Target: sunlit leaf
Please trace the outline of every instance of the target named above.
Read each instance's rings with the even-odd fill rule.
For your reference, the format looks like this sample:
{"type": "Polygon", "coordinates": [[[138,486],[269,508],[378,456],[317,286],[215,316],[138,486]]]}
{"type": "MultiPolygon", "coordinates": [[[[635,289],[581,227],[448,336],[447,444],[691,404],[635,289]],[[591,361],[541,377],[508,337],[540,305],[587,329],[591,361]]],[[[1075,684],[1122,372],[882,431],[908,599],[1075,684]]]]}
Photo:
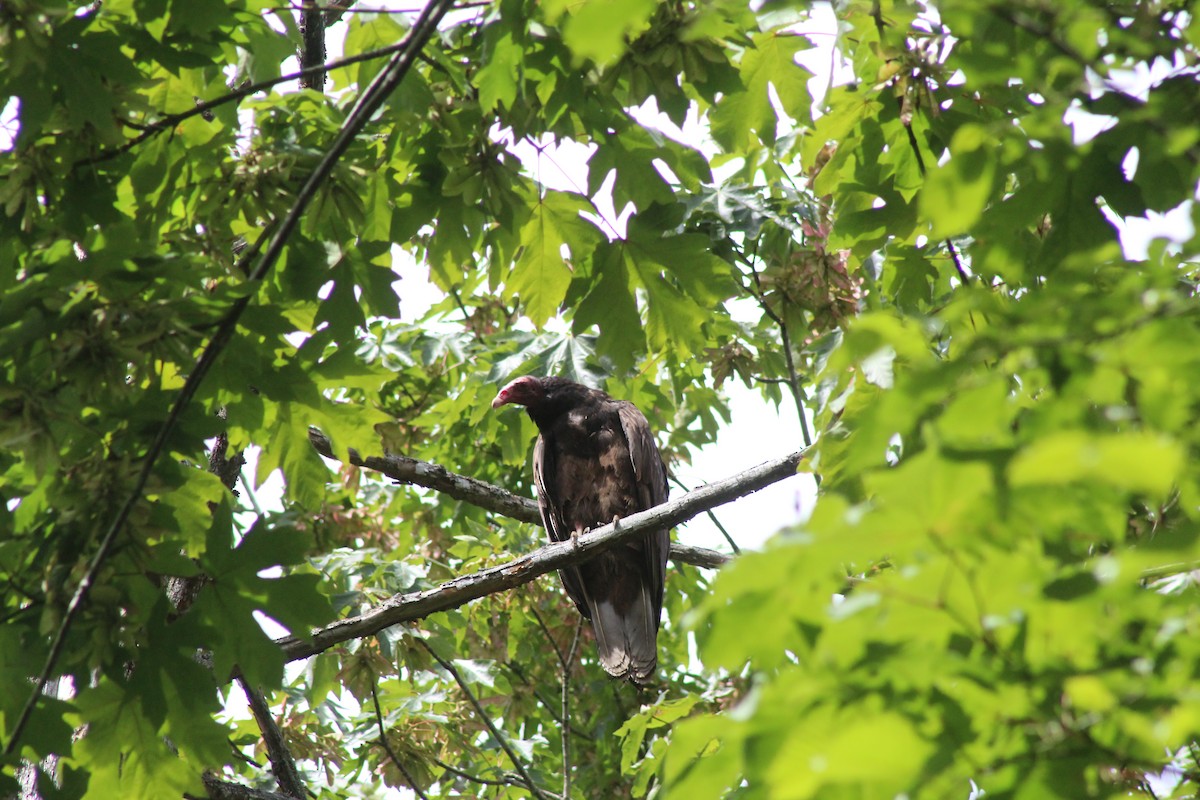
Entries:
{"type": "Polygon", "coordinates": [[[754,37],[754,45],[743,53],[739,68],[745,89],[726,98],[714,114],[712,135],[727,149],[736,150],[751,144],[751,136],[757,136],[763,143],[770,144],[775,141],[777,127],[781,121],[772,104],[771,91],[778,98],[783,114],[801,124],[809,120],[807,81],[811,73],[796,63],[795,54],[810,47],[803,37],[777,31],[768,31],[754,37]]]}
{"type": "Polygon", "coordinates": [[[510,293],[520,297],[526,313],[534,324],[540,326],[556,313],[571,280],[571,266],[564,256],[564,244],[569,248],[572,260],[587,258],[598,237],[595,228],[578,215],[589,207],[579,197],[559,192],[553,192],[540,199],[533,209],[530,219],[521,232],[521,256],[514,265],[507,287],[510,293]]]}
{"type": "Polygon", "coordinates": [[[995,171],[995,151],[989,146],[987,130],[977,125],[967,125],[956,132],[950,146],[950,161],[930,172],[920,196],[921,216],[932,224],[931,236],[938,239],[963,233],[977,222],[992,194],[995,171]]]}
{"type": "Polygon", "coordinates": [[[1116,489],[1161,495],[1169,491],[1179,475],[1184,463],[1184,454],[1178,443],[1165,437],[1142,433],[1094,434],[1084,431],[1066,431],[1047,435],[1023,450],[1014,458],[1009,471],[1010,480],[1017,486],[1041,484],[1065,484],[1082,480],[1098,480],[1116,489]]]}

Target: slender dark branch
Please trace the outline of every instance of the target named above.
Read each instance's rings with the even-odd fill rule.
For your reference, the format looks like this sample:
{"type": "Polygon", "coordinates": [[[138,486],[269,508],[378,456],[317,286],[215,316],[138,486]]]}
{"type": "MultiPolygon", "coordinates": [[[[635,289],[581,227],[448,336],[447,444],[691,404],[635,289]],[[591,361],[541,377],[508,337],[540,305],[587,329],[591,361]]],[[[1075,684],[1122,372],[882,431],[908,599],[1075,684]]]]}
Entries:
{"type": "Polygon", "coordinates": [[[334,453],[329,438],[318,429],[309,427],[309,442],[321,455],[376,471],[400,483],[412,484],[435,490],[454,499],[468,502],[483,509],[524,522],[542,524],[536,502],[529,498],[521,497],[488,483],[453,473],[438,465],[395,454],[363,457],[353,448],[348,448],[344,457],[334,453]]]}
{"type": "Polygon", "coordinates": [[[964,285],[970,284],[970,275],[966,270],[956,249],[951,239],[946,237],[944,243],[951,258],[952,262],[964,285]]]}
{"type": "MultiPolygon", "coordinates": [[[[52,641],[45,662],[5,747],[5,756],[15,753],[22,734],[64,648],[69,631],[126,522],[140,499],[167,440],[219,355],[233,337],[238,321],[255,294],[249,292],[231,306],[188,377],[144,457],[132,489],[105,533],[65,612],[52,641]]],[[[353,140],[407,73],[418,51],[423,47],[450,6],[449,0],[431,0],[405,40],[405,49],[398,51],[365,91],[327,152],[301,188],[293,205],[278,227],[258,264],[247,278],[253,284],[260,284],[275,264],[308,205],[353,140]]],[[[248,253],[238,263],[249,264],[248,253]]]]}
{"type": "Polygon", "coordinates": [[[232,740],[230,750],[232,756],[240,762],[247,765],[260,770],[264,767],[260,762],[245,754],[243,751],[236,747],[232,746],[232,740]]]}
{"type": "MultiPolygon", "coordinates": [[[[735,542],[727,530],[720,522],[712,510],[708,509],[705,513],[714,526],[720,531],[735,554],[740,554],[741,550],[735,542]]],[[[685,491],[690,491],[684,483],[674,476],[671,476],[671,480],[678,486],[685,491]]]]}
{"type": "Polygon", "coordinates": [[[812,447],[813,439],[808,425],[805,407],[805,396],[795,364],[793,355],[789,330],[785,322],[780,319],[778,323],[780,329],[782,349],[784,354],[786,367],[788,371],[789,385],[796,405],[804,443],[806,447],[812,447]]]}
{"type": "Polygon", "coordinates": [[[484,785],[489,785],[504,786],[511,785],[513,781],[501,779],[491,779],[469,773],[435,757],[431,760],[440,767],[446,771],[470,781],[484,785]]]}
{"type": "MultiPolygon", "coordinates": [[[[907,139],[920,175],[924,180],[927,170],[919,144],[910,122],[906,122],[904,126],[907,134],[907,139]]],[[[947,238],[943,241],[947,248],[956,271],[965,286],[970,284],[970,276],[963,265],[951,240],[947,238]]]]}
{"type": "MultiPolygon", "coordinates": [[[[964,266],[958,252],[951,239],[948,237],[943,240],[951,259],[953,265],[964,287],[970,285],[971,277],[964,266]]],[[[919,174],[924,179],[926,175],[926,166],[917,140],[910,122],[904,124],[911,151],[913,151],[919,174]]],[[[973,312],[969,312],[968,316],[971,326],[975,328],[973,312]]]]}
{"type": "Polygon", "coordinates": [[[649,531],[672,527],[696,516],[705,510],[734,500],[794,475],[806,451],[802,450],[754,467],[729,478],[706,485],[666,503],[590,531],[573,541],[554,542],[506,563],[455,578],[429,590],[395,595],[364,614],[337,621],[306,636],[288,636],[275,640],[283,648],[286,661],[302,659],[324,651],[341,642],[372,635],[390,626],[423,618],[433,613],[458,607],[478,598],[527,583],[548,572],[584,562],[602,551],[644,535],[649,531]]]}
{"type": "Polygon", "coordinates": [[[452,663],[441,657],[425,640],[419,638],[415,640],[448,672],[464,694],[477,715],[489,730],[491,734],[507,755],[529,790],[539,799],[545,798],[543,792],[534,782],[516,753],[508,742],[507,737],[502,734],[492,721],[452,663]]]}
{"type": "Polygon", "coordinates": [[[469,329],[476,339],[482,338],[476,328],[474,317],[467,309],[456,286],[451,286],[449,292],[460,312],[463,316],[464,325],[469,329]]]}
{"type": "MultiPolygon", "coordinates": [[[[517,662],[507,661],[503,665],[526,686],[534,697],[546,710],[555,721],[561,725],[563,721],[557,704],[549,702],[541,693],[536,685],[532,684],[522,668],[517,662]]],[[[572,734],[587,741],[594,741],[595,736],[574,726],[568,726],[572,734]]]]}
{"type": "Polygon", "coordinates": [[[287,82],[297,81],[335,69],[400,53],[410,47],[411,39],[407,38],[399,43],[334,61],[313,66],[274,78],[246,84],[214,99],[199,103],[185,111],[164,115],[155,121],[135,127],[144,132],[119,146],[102,150],[92,156],[75,162],[72,167],[101,163],[117,157],[156,135],[173,129],[182,122],[190,118],[206,114],[219,107],[287,82]]]}
{"type": "Polygon", "coordinates": [[[374,680],[371,684],[371,692],[379,734],[379,741],[392,762],[402,774],[405,780],[421,800],[429,800],[428,795],[423,791],[405,765],[398,757],[388,742],[381,709],[374,680]]]}
{"type": "Polygon", "coordinates": [[[907,138],[911,150],[912,150],[919,174],[924,178],[926,176],[927,170],[921,150],[914,131],[910,123],[904,125],[907,134],[907,138]]]}
{"type": "Polygon", "coordinates": [[[418,58],[432,70],[441,73],[449,78],[453,77],[447,68],[442,64],[429,57],[429,56],[423,53],[418,58]]]}
{"type": "Polygon", "coordinates": [[[565,655],[554,638],[545,622],[534,606],[530,606],[529,609],[554,651],[559,663],[565,666],[567,664],[565,655]]]}
{"type": "Polygon", "coordinates": [[[262,733],[268,756],[277,785],[283,793],[298,800],[306,800],[308,794],[283,735],[262,693],[250,684],[245,677],[239,674],[237,680],[247,698],[249,707],[262,733]]]}
{"type": "Polygon", "coordinates": [[[1065,41],[1053,30],[1047,26],[1038,24],[1019,14],[998,4],[993,4],[990,9],[991,13],[1013,26],[1030,34],[1040,41],[1048,42],[1061,53],[1081,66],[1086,67],[1093,67],[1092,62],[1076,49],[1065,41]]]}
{"type": "MultiPolygon", "coordinates": [[[[316,451],[323,456],[375,471],[398,482],[420,486],[438,491],[452,498],[519,521],[539,525],[543,525],[536,501],[515,494],[489,483],[454,473],[439,465],[394,454],[363,457],[353,448],[348,448],[344,459],[334,453],[332,444],[326,434],[310,426],[308,433],[310,442],[316,451]]],[[[718,568],[730,559],[727,555],[704,548],[672,542],[670,554],[674,561],[704,568],[718,568]]]]}
{"type": "Polygon", "coordinates": [[[813,439],[808,425],[804,402],[805,398],[793,357],[789,330],[785,320],[771,309],[762,287],[759,274],[753,263],[756,254],[744,260],[751,272],[755,288],[744,287],[757,301],[764,312],[776,325],[780,331],[782,348],[788,375],[788,383],[797,409],[803,440],[806,447],[812,447],[813,439]]]}
{"type": "Polygon", "coordinates": [[[133,489],[103,537],[70,601],[52,641],[43,667],[34,684],[34,688],[14,726],[12,735],[4,748],[6,756],[14,753],[21,736],[64,648],[68,632],[91,589],[119,534],[147,484],[154,465],[165,444],[168,435],[197,389],[200,381],[207,369],[201,367],[224,327],[214,337],[181,391],[145,456],[133,489]]]}
{"type": "Polygon", "coordinates": [[[562,796],[565,800],[569,800],[572,776],[572,764],[570,754],[570,676],[578,648],[584,620],[581,615],[577,622],[569,653],[562,663],[561,700],[562,713],[561,736],[561,744],[563,767],[563,785],[562,796]]]}

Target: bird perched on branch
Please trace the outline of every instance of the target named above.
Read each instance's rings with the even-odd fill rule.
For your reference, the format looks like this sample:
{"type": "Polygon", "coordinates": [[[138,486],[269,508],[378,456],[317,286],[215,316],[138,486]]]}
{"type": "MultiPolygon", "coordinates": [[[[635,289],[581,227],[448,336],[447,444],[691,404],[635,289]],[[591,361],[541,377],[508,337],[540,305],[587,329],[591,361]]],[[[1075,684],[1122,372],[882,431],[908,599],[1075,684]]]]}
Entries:
{"type": "MultiPolygon", "coordinates": [[[[493,409],[509,404],[523,405],[541,433],[534,450],[534,474],[541,516],[552,541],[565,541],[586,531],[665,502],[668,494],[666,470],[645,416],[630,402],[615,400],[603,392],[562,378],[525,376],[516,379],[501,389],[492,403],[493,409]]],[[[597,639],[600,662],[608,674],[640,683],[648,682],[655,673],[657,661],[656,638],[660,620],[670,533],[664,528],[601,553],[584,564],[563,569],[559,573],[565,589],[583,616],[591,621],[597,639]]]]}

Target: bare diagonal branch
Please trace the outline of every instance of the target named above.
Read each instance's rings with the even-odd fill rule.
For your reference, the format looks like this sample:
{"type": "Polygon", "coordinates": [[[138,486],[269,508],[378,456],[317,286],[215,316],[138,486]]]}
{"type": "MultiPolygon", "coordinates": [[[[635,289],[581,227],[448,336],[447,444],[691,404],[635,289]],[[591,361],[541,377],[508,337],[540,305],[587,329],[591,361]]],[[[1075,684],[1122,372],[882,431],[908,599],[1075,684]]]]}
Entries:
{"type": "Polygon", "coordinates": [[[675,526],[707,510],[731,501],[794,475],[806,451],[802,450],[759,465],[726,479],[706,485],[661,505],[591,531],[574,541],[556,542],[500,565],[458,577],[429,590],[396,595],[363,614],[338,621],[312,632],[309,638],[290,636],[277,639],[288,661],[298,660],[323,651],[341,642],[372,635],[390,626],[423,618],[433,613],[454,608],[481,597],[528,583],[543,574],[588,560],[600,552],[652,530],[675,526]]]}
{"type": "Polygon", "coordinates": [[[505,752],[525,785],[539,800],[543,800],[547,796],[536,784],[518,755],[513,749],[507,738],[496,726],[453,664],[439,655],[430,644],[423,639],[415,640],[449,673],[471,705],[480,721],[487,727],[493,738],[505,752]]]}
{"type": "Polygon", "coordinates": [[[363,62],[391,56],[411,48],[412,40],[407,38],[399,43],[325,63],[315,65],[273,78],[242,85],[221,96],[201,102],[185,111],[164,115],[147,124],[139,135],[120,145],[100,150],[93,155],[79,160],[71,167],[76,168],[111,160],[133,149],[148,139],[170,131],[187,119],[202,115],[231,102],[236,102],[280,84],[311,78],[315,75],[363,62]]]}
{"type": "Polygon", "coordinates": [[[262,732],[268,755],[277,784],[284,795],[300,800],[309,796],[295,764],[294,758],[288,748],[281,729],[277,724],[262,692],[256,688],[240,674],[237,679],[245,694],[251,711],[262,732]]]}
{"type": "MultiPolygon", "coordinates": [[[[454,499],[469,503],[485,510],[523,522],[542,525],[542,521],[535,501],[482,481],[452,472],[439,465],[395,454],[362,457],[355,449],[349,448],[345,459],[348,463],[378,472],[398,482],[420,486],[438,491],[454,499]]],[[[730,559],[727,555],[711,549],[671,542],[670,558],[675,561],[705,568],[718,568],[730,559]]],[[[341,460],[334,452],[330,439],[318,429],[310,427],[308,434],[310,442],[318,453],[329,458],[341,460]]]]}
{"type": "Polygon", "coordinates": [[[378,472],[398,482],[416,485],[435,490],[457,500],[461,500],[486,510],[524,522],[542,524],[536,502],[530,498],[522,497],[489,483],[454,473],[439,465],[395,454],[362,457],[354,448],[349,448],[345,457],[335,453],[328,437],[317,428],[310,427],[308,433],[309,440],[318,453],[329,458],[340,460],[378,472]]]}
{"type": "Polygon", "coordinates": [[[562,722],[560,735],[563,766],[563,783],[562,798],[571,798],[572,767],[570,741],[571,737],[570,724],[570,675],[577,651],[583,626],[583,619],[581,615],[577,621],[569,653],[561,659],[562,674],[561,689],[562,722]]]}

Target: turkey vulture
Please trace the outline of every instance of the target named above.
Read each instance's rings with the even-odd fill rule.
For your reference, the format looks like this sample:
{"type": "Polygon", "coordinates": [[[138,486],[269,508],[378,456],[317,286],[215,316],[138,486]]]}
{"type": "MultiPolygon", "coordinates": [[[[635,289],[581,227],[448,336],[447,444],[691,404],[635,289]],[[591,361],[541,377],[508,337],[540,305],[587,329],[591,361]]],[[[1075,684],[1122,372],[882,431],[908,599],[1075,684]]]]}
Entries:
{"type": "MultiPolygon", "coordinates": [[[[666,471],[646,418],[631,402],[614,400],[608,394],[562,378],[525,376],[516,379],[500,390],[492,404],[494,409],[510,403],[524,406],[541,433],[534,449],[534,474],[541,516],[552,541],[564,541],[583,532],[665,502],[668,494],[666,471]]],[[[595,630],[601,664],[609,674],[644,684],[655,674],[657,658],[656,638],[660,620],[669,543],[669,531],[664,528],[605,551],[586,563],[559,571],[568,595],[595,630]]]]}

